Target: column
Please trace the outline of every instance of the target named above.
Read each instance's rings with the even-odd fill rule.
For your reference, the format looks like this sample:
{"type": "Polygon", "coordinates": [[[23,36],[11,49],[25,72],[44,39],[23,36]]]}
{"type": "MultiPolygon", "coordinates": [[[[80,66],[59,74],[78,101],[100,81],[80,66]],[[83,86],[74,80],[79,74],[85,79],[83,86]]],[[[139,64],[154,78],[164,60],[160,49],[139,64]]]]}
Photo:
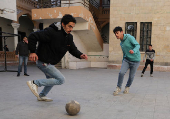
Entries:
{"type": "MultiPolygon", "coordinates": [[[[18,34],[18,29],[20,25],[21,24],[15,23],[11,23],[11,24],[14,29],[14,34],[18,34]]],[[[18,36],[15,36],[14,39],[14,49],[16,49],[18,42],[18,36]]]]}

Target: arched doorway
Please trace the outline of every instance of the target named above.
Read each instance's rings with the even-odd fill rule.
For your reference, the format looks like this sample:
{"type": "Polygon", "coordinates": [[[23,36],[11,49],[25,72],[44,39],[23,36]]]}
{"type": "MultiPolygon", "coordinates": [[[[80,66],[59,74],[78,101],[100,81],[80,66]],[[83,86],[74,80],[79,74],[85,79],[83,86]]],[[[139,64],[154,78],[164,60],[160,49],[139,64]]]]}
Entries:
{"type": "Polygon", "coordinates": [[[33,32],[34,26],[33,21],[32,23],[31,16],[28,14],[24,14],[19,17],[19,21],[20,27],[18,29],[18,34],[22,35],[21,36],[21,40],[18,36],[18,42],[20,42],[23,38],[25,36],[29,36],[30,33],[33,32]]]}

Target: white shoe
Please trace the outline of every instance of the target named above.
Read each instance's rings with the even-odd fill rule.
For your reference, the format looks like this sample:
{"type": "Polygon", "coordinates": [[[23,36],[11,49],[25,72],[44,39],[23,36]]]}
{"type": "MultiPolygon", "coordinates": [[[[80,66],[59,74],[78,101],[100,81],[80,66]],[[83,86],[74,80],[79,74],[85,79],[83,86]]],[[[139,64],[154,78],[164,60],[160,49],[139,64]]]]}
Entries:
{"type": "Polygon", "coordinates": [[[125,94],[129,93],[129,87],[125,87],[125,90],[122,92],[125,94]]]}
{"type": "Polygon", "coordinates": [[[118,87],[116,87],[116,89],[113,93],[114,97],[115,96],[120,92],[121,92],[121,89],[118,87]]]}
{"type": "Polygon", "coordinates": [[[153,77],[153,74],[150,74],[150,77],[153,77]]]}
{"type": "Polygon", "coordinates": [[[143,77],[143,75],[145,74],[141,73],[141,77],[143,77]]]}
{"type": "Polygon", "coordinates": [[[53,101],[52,99],[45,96],[43,97],[37,97],[37,100],[40,101],[44,101],[48,102],[53,101]]]}
{"type": "Polygon", "coordinates": [[[33,81],[27,81],[27,84],[30,89],[35,96],[38,97],[39,97],[38,90],[38,86],[33,83],[33,81]]]}

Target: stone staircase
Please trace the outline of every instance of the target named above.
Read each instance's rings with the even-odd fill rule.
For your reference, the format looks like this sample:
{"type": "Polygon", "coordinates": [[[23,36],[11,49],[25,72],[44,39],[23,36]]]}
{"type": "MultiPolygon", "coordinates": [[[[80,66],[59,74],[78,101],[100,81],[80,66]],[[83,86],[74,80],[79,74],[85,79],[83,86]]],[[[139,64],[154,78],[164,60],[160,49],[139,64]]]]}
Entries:
{"type": "MultiPolygon", "coordinates": [[[[18,65],[19,61],[8,61],[6,62],[7,66],[14,66],[18,65]]],[[[35,65],[37,63],[30,61],[28,61],[28,65],[35,65]]],[[[5,62],[4,61],[0,61],[0,66],[5,66],[5,62]]]]}
{"type": "Polygon", "coordinates": [[[62,62],[61,61],[54,66],[58,69],[62,69],[62,62]]]}
{"type": "MultiPolygon", "coordinates": [[[[19,62],[20,61],[7,61],[6,64],[7,62],[7,66],[17,66],[19,62]]],[[[62,65],[61,60],[59,63],[54,66],[58,69],[62,69],[62,65]]],[[[29,60],[27,65],[36,65],[36,63],[31,61],[30,62],[29,60]]],[[[5,66],[5,62],[4,61],[0,61],[0,66],[5,66]]]]}
{"type": "MultiPolygon", "coordinates": [[[[153,68],[154,71],[169,72],[170,72],[170,66],[164,66],[158,65],[154,65],[153,68]]],[[[107,69],[119,69],[120,71],[121,67],[121,64],[108,64],[107,67],[107,69]]],[[[136,69],[142,71],[145,65],[139,65],[138,69],[136,69]]],[[[150,66],[149,64],[146,70],[146,71],[150,71],[150,66]]]]}

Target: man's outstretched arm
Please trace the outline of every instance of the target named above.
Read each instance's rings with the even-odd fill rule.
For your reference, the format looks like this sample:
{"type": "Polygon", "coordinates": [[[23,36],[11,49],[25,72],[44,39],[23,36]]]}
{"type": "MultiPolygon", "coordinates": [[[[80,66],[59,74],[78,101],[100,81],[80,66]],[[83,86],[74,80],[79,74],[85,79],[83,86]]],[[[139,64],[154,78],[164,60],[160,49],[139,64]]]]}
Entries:
{"type": "Polygon", "coordinates": [[[87,60],[88,59],[87,55],[80,52],[75,45],[73,41],[70,47],[69,53],[76,57],[77,58],[82,59],[86,59],[87,60]]]}

